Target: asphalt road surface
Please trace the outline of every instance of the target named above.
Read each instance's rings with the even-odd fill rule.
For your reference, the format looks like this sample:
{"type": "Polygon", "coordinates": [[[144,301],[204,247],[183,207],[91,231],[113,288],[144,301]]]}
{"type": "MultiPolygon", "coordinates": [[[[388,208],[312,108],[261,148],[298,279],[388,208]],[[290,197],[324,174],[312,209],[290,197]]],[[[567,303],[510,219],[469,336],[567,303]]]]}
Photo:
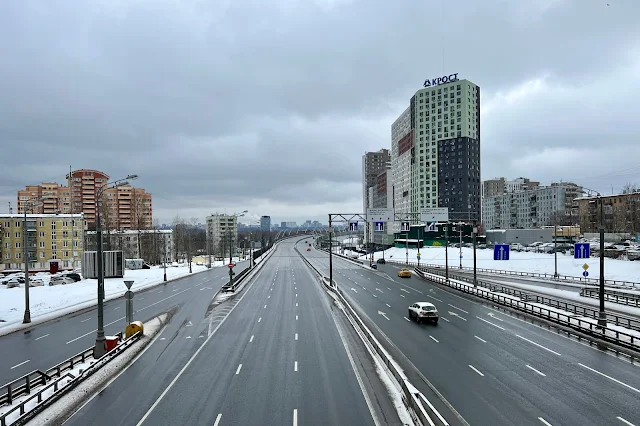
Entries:
{"type": "MultiPolygon", "coordinates": [[[[0,337],[0,353],[3,359],[0,368],[0,386],[35,370],[45,370],[86,349],[95,343],[97,320],[97,307],[69,315],[0,337]]],[[[168,282],[135,294],[134,299],[134,319],[145,320],[171,308],[185,303],[194,297],[210,299],[228,280],[228,267],[219,267],[168,282]]],[[[121,298],[104,303],[104,316],[105,331],[108,336],[125,330],[125,300],[121,298]]],[[[237,274],[249,266],[249,261],[244,261],[237,264],[235,270],[237,274]]],[[[132,290],[135,292],[135,283],[132,290]]]]}
{"type": "MultiPolygon", "coordinates": [[[[333,256],[333,278],[372,326],[385,335],[391,342],[471,425],[640,425],[640,367],[626,359],[538,326],[535,320],[525,321],[484,303],[414,277],[402,279],[397,277],[398,265],[379,265],[376,271],[333,256]],[[439,325],[419,325],[408,318],[408,306],[419,301],[433,302],[440,311],[439,325]]],[[[313,264],[328,275],[328,253],[314,250],[302,252],[313,264]]]]}
{"type": "Polygon", "coordinates": [[[161,424],[188,425],[375,425],[375,418],[385,420],[377,424],[399,424],[397,417],[382,412],[390,406],[376,401],[384,399],[386,392],[370,377],[373,369],[357,361],[340,336],[349,331],[340,330],[340,321],[333,321],[338,311],[323,293],[317,279],[293,249],[293,242],[282,242],[257,274],[235,298],[209,310],[209,300],[197,298],[191,300],[177,311],[170,323],[143,355],[112,383],[66,421],[66,425],[157,425],[161,424]],[[200,317],[208,310],[210,315],[197,322],[193,320],[190,328],[184,326],[186,312],[193,317],[200,317]]]}

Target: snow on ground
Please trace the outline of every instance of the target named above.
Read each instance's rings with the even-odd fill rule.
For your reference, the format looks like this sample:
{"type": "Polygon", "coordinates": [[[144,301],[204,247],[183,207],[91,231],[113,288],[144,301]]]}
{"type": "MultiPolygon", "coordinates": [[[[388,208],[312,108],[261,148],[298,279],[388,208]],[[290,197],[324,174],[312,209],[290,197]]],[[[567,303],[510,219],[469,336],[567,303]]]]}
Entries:
{"type": "MultiPolygon", "coordinates": [[[[554,274],[554,255],[546,253],[518,252],[510,252],[510,261],[493,261],[493,249],[476,249],[478,268],[554,274]]],[[[640,282],[640,262],[605,258],[605,278],[609,280],[620,280],[634,282],[640,282]]],[[[589,277],[599,277],[599,258],[575,259],[569,254],[558,253],[558,273],[562,275],[582,277],[584,263],[589,265],[589,277]]],[[[425,247],[420,249],[421,257],[420,264],[432,264],[445,265],[445,247],[425,247]]],[[[386,249],[384,255],[385,259],[406,262],[406,248],[394,248],[386,249]]],[[[473,248],[462,247],[462,267],[473,267],[473,248]]],[[[449,265],[459,266],[459,248],[449,247],[448,254],[449,265]]],[[[417,262],[417,249],[408,249],[409,262],[417,262]]],[[[376,252],[374,256],[376,260],[383,257],[382,252],[376,252]]],[[[364,255],[359,258],[364,259],[364,255]]]]}
{"type": "MultiPolygon", "coordinates": [[[[85,279],[72,284],[48,286],[50,275],[46,273],[40,273],[35,276],[44,280],[44,286],[29,288],[30,307],[32,324],[45,321],[52,318],[92,306],[97,303],[97,279],[85,279]]],[[[139,291],[153,286],[163,282],[163,266],[154,266],[150,269],[126,270],[124,278],[105,278],[105,292],[106,300],[114,299],[122,296],[127,289],[123,280],[133,280],[132,292],[139,291]]],[[[24,313],[25,301],[25,295],[24,284],[9,289],[0,284],[0,336],[20,328],[24,313]]],[[[170,280],[189,275],[189,267],[185,263],[177,267],[166,265],[167,279],[170,280]]],[[[206,265],[191,264],[193,273],[201,272],[207,270],[206,265]]],[[[214,266],[223,266],[225,262],[217,261],[214,266]]]]}

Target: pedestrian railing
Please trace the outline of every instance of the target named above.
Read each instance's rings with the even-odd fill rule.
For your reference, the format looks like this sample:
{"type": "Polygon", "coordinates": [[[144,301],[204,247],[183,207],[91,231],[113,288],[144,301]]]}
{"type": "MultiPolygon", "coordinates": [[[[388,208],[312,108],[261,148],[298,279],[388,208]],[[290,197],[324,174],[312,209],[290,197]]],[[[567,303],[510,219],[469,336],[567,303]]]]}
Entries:
{"type": "MultiPolygon", "coordinates": [[[[621,304],[637,307],[640,307],[640,293],[632,293],[617,291],[615,290],[605,289],[604,296],[606,301],[621,304]]],[[[595,298],[599,298],[599,288],[583,288],[579,294],[584,297],[595,298]]]]}

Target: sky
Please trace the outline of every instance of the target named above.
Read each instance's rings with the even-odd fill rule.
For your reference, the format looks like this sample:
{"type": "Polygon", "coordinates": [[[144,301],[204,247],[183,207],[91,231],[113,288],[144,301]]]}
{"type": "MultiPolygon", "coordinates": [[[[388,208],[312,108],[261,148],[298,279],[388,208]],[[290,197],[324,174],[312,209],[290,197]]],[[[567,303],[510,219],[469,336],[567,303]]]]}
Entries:
{"type": "Polygon", "coordinates": [[[269,214],[274,222],[316,220],[327,223],[327,213],[356,213],[362,211],[361,155],[391,146],[390,127],[426,79],[456,73],[481,87],[481,179],[526,177],[543,182],[572,181],[605,193],[618,192],[626,182],[640,183],[640,140],[637,126],[640,115],[640,3],[636,0],[482,0],[396,0],[111,0],[75,1],[25,0],[0,4],[0,142],[4,169],[0,181],[0,212],[8,212],[9,201],[15,207],[17,189],[47,181],[64,182],[69,167],[101,170],[115,179],[134,173],[140,177],[131,183],[152,193],[154,218],[169,224],[175,216],[202,221],[208,213],[249,211],[243,222],[252,223],[269,214]]]}

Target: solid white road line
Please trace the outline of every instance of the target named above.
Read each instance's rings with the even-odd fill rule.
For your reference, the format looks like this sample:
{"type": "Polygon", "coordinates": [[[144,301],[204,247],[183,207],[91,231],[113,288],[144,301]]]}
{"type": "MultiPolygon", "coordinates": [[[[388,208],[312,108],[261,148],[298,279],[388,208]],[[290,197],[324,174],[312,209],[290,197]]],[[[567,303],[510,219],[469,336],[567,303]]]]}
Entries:
{"type": "Polygon", "coordinates": [[[35,339],[36,341],[44,338],[50,335],[48,334],[41,336],[35,339]]]}
{"type": "Polygon", "coordinates": [[[258,323],[261,322],[261,316],[258,321],[258,323]]]}
{"type": "Polygon", "coordinates": [[[295,339],[297,342],[298,338],[298,333],[295,333],[295,339]]]}
{"type": "Polygon", "coordinates": [[[29,362],[30,362],[30,360],[26,360],[26,361],[20,363],[10,368],[10,369],[14,369],[23,365],[29,362]]]}
{"type": "Polygon", "coordinates": [[[429,335],[430,338],[437,343],[439,343],[439,341],[435,338],[433,336],[429,335]]]}
{"type": "Polygon", "coordinates": [[[478,374],[481,376],[484,376],[484,374],[482,373],[477,369],[473,366],[471,365],[467,365],[478,374]]]}
{"type": "Polygon", "coordinates": [[[404,318],[405,320],[410,322],[409,318],[405,317],[404,318]]]}
{"type": "Polygon", "coordinates": [[[530,369],[540,375],[544,377],[546,377],[546,375],[538,370],[534,368],[529,365],[526,365],[526,367],[530,369]]]}
{"type": "Polygon", "coordinates": [[[83,320],[80,322],[83,323],[88,321],[92,318],[88,318],[83,320]]]}
{"type": "Polygon", "coordinates": [[[635,426],[634,424],[619,416],[617,416],[617,420],[618,419],[624,423],[630,426],[635,426]]]}
{"type": "Polygon", "coordinates": [[[447,305],[453,308],[457,309],[467,314],[469,313],[469,312],[462,309],[451,304],[449,304],[447,305]]]}
{"type": "Polygon", "coordinates": [[[221,412],[220,414],[218,414],[214,423],[213,426],[218,426],[221,418],[222,416],[221,412]]]}
{"type": "Polygon", "coordinates": [[[476,316],[476,318],[480,319],[482,321],[491,325],[504,331],[506,329],[498,325],[484,319],[480,317],[476,316]]]}
{"type": "Polygon", "coordinates": [[[561,356],[561,354],[546,347],[542,345],[532,341],[528,339],[516,334],[516,337],[518,337],[545,350],[546,350],[559,356],[561,356]]]}
{"type": "Polygon", "coordinates": [[[544,425],[548,426],[552,426],[551,424],[541,417],[538,417],[538,418],[544,425]]]}
{"type": "Polygon", "coordinates": [[[640,394],[640,390],[620,381],[616,379],[598,371],[592,368],[580,363],[577,364],[581,366],[611,380],[628,388],[640,394]]]}
{"type": "Polygon", "coordinates": [[[294,363],[294,371],[297,372],[298,370],[298,363],[296,360],[294,363]]]}
{"type": "Polygon", "coordinates": [[[485,342],[487,341],[481,338],[476,335],[474,335],[475,338],[483,342],[483,343],[487,343],[485,342]]]}
{"type": "Polygon", "coordinates": [[[253,341],[254,337],[254,335],[252,335],[249,341],[251,343],[253,341]]]}
{"type": "Polygon", "coordinates": [[[445,317],[439,317],[441,318],[445,321],[447,322],[451,322],[445,317]]]}
{"type": "Polygon", "coordinates": [[[297,409],[294,409],[293,412],[293,426],[297,426],[298,424],[298,416],[297,409]]]}
{"type": "Polygon", "coordinates": [[[237,369],[235,374],[238,375],[240,372],[242,367],[242,363],[241,365],[240,363],[237,369]]]}

